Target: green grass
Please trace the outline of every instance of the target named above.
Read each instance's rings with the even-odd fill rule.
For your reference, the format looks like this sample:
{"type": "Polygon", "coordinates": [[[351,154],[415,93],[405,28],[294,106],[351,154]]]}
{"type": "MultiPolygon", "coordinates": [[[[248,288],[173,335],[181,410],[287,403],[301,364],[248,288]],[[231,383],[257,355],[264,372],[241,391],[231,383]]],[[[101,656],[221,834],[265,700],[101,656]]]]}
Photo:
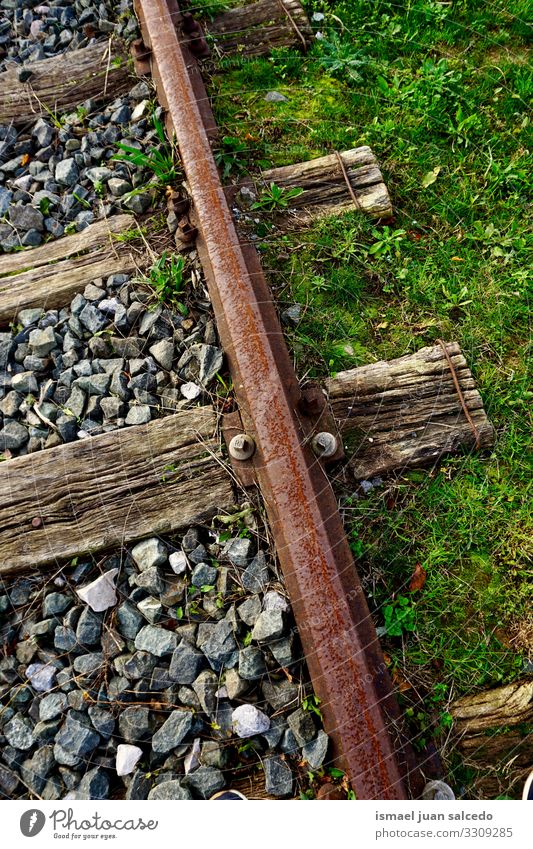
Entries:
{"type": "Polygon", "coordinates": [[[183,315],[187,315],[187,309],[180,298],[183,294],[185,283],[184,277],[185,265],[185,260],[183,256],[163,251],[160,257],[153,263],[148,272],[147,281],[160,303],[173,307],[183,315]]]}
{"type": "MultiPolygon", "coordinates": [[[[318,222],[304,231],[283,235],[258,230],[263,261],[281,307],[297,301],[303,305],[302,320],[287,336],[301,373],[321,377],[339,370],[412,352],[441,338],[460,342],[498,436],[493,452],[447,459],[438,470],[405,474],[364,498],[352,498],[348,512],[350,539],[378,626],[403,634],[382,639],[396,674],[413,685],[440,712],[436,727],[445,733],[449,722],[444,708],[449,698],[519,676],[533,648],[530,485],[528,412],[532,396],[528,383],[531,242],[529,182],[533,145],[529,112],[533,75],[527,49],[526,0],[440,3],[426,0],[399,3],[347,0],[335,3],[307,2],[307,12],[324,12],[325,19],[312,25],[324,35],[306,56],[286,50],[258,60],[226,60],[224,74],[213,77],[215,114],[238,154],[239,168],[226,168],[226,178],[257,161],[282,165],[365,144],[371,146],[379,161],[396,210],[394,220],[379,227],[356,212],[318,222]],[[417,562],[427,571],[425,587],[411,594],[409,581],[417,562]],[[263,99],[267,90],[281,91],[289,100],[272,104],[263,99]]],[[[416,718],[420,730],[428,715],[416,718]]]]}

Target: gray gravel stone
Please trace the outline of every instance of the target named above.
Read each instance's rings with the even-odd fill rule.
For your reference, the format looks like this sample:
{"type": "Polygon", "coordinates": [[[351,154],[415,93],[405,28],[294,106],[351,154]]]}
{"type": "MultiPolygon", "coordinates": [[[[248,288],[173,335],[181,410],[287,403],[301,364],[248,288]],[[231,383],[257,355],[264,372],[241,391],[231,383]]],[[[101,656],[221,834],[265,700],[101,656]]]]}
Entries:
{"type": "Polygon", "coordinates": [[[150,652],[136,652],[122,665],[122,672],[127,678],[136,679],[150,677],[151,674],[157,662],[156,658],[150,652]]]}
{"type": "Polygon", "coordinates": [[[208,660],[212,668],[218,673],[224,666],[230,668],[236,664],[238,660],[238,649],[233,632],[233,628],[230,622],[226,620],[222,620],[214,626],[210,635],[206,642],[203,644],[202,649],[208,660]]]}
{"type": "Polygon", "coordinates": [[[47,617],[61,614],[72,605],[72,597],[59,593],[54,592],[46,595],[42,607],[42,612],[44,617],[47,617]]]}
{"type": "Polygon", "coordinates": [[[226,672],[224,685],[229,699],[231,700],[240,698],[247,690],[249,686],[240,676],[236,669],[231,669],[226,672]]]}
{"type": "Polygon", "coordinates": [[[283,734],[282,740],[280,746],[281,751],[285,754],[294,755],[300,755],[300,747],[293,733],[289,727],[283,734]]]}
{"type": "Polygon", "coordinates": [[[243,587],[249,592],[256,593],[262,592],[265,590],[269,580],[269,571],[264,552],[260,551],[245,570],[242,574],[241,579],[243,587]]]}
{"type": "Polygon", "coordinates": [[[262,734],[262,736],[265,740],[270,748],[276,748],[280,743],[284,733],[287,729],[287,724],[285,720],[282,716],[276,716],[272,719],[270,729],[262,734]]]}
{"type": "Polygon", "coordinates": [[[98,373],[100,374],[83,375],[75,379],[74,386],[80,387],[85,392],[92,396],[98,396],[106,394],[110,385],[111,377],[104,373],[98,373]]]}
{"type": "Polygon", "coordinates": [[[189,559],[192,563],[196,565],[203,562],[207,561],[209,556],[207,550],[203,544],[198,544],[194,549],[189,551],[189,559]]]}
{"type": "Polygon", "coordinates": [[[239,660],[238,671],[241,678],[248,681],[256,680],[260,678],[265,674],[267,670],[263,653],[259,648],[252,646],[247,646],[239,651],[239,660]]]}
{"type": "Polygon", "coordinates": [[[203,670],[192,684],[193,690],[203,710],[209,717],[213,716],[216,709],[217,699],[216,694],[219,684],[218,676],[210,670],[203,670]]]}
{"type": "Polygon", "coordinates": [[[0,764],[0,790],[7,799],[13,798],[19,784],[18,776],[5,767],[0,764]]]}
{"type": "Polygon", "coordinates": [[[131,554],[138,567],[142,571],[151,567],[156,567],[164,565],[167,561],[168,557],[168,553],[166,545],[156,537],[153,537],[142,541],[133,547],[131,554]]]}
{"type": "Polygon", "coordinates": [[[308,763],[312,770],[317,770],[322,766],[327,754],[329,740],[327,734],[321,729],[316,737],[316,738],[303,746],[302,751],[303,757],[308,763]]]}
{"type": "Polygon", "coordinates": [[[272,610],[270,611],[263,611],[258,618],[252,630],[252,639],[262,642],[273,640],[282,636],[284,629],[283,614],[278,610],[272,610]]]}
{"type": "Polygon", "coordinates": [[[55,629],[54,638],[54,647],[60,651],[70,651],[76,647],[78,643],[74,630],[67,626],[59,626],[55,629]]]}
{"type": "Polygon", "coordinates": [[[109,738],[113,732],[115,727],[115,719],[111,713],[96,705],[90,705],[88,709],[88,715],[96,731],[104,738],[109,738]]]}
{"type": "Polygon", "coordinates": [[[170,666],[169,673],[170,678],[177,683],[186,685],[194,682],[205,665],[205,659],[203,654],[185,641],[182,641],[173,654],[170,666]]]}
{"type": "Polygon", "coordinates": [[[76,637],[79,644],[89,646],[96,645],[100,643],[102,635],[103,619],[102,614],[98,614],[86,607],[82,612],[79,619],[76,631],[76,637]]]}
{"type": "Polygon", "coordinates": [[[12,226],[19,230],[27,231],[31,230],[35,230],[39,232],[43,232],[43,217],[40,211],[29,205],[12,205],[9,209],[9,219],[12,226]]]}
{"type": "Polygon", "coordinates": [[[12,380],[12,389],[22,394],[28,394],[26,393],[37,394],[38,392],[38,386],[36,378],[32,372],[26,371],[13,375],[12,380]]]}
{"type": "Polygon", "coordinates": [[[288,796],[292,793],[293,787],[293,776],[290,767],[285,760],[276,755],[272,755],[264,759],[265,787],[266,792],[273,796],[280,797],[288,796]]]}
{"type": "Polygon", "coordinates": [[[198,379],[199,383],[205,387],[213,380],[216,374],[222,369],[223,361],[223,353],[221,349],[211,345],[202,344],[191,346],[189,350],[197,357],[200,367],[198,379]]]}
{"type": "Polygon", "coordinates": [[[79,170],[74,158],[67,158],[58,163],[55,169],[55,180],[62,185],[68,186],[70,187],[75,185],[79,176],[79,170]]]}
{"type": "Polygon", "coordinates": [[[289,727],[300,746],[307,744],[313,740],[317,732],[314,720],[310,713],[300,708],[288,715],[287,720],[289,727]]]}
{"type": "Polygon", "coordinates": [[[20,771],[21,777],[25,784],[37,795],[41,795],[45,785],[47,776],[55,764],[55,760],[53,754],[53,747],[49,745],[42,748],[35,753],[32,758],[23,762],[20,771]]]}
{"type": "Polygon", "coordinates": [[[169,339],[163,339],[150,347],[149,351],[157,363],[166,371],[170,371],[174,357],[174,343],[169,339]]]}
{"type": "Polygon", "coordinates": [[[101,671],[104,667],[104,655],[100,652],[91,652],[93,653],[81,655],[75,658],[73,663],[73,667],[76,672],[87,677],[92,677],[101,671]]]}
{"type": "Polygon", "coordinates": [[[265,101],[274,103],[283,102],[287,102],[288,98],[282,94],[276,91],[268,91],[264,97],[265,101]]]}
{"type": "Polygon", "coordinates": [[[251,540],[244,538],[237,538],[229,541],[229,542],[225,549],[225,553],[233,565],[243,568],[247,566],[249,558],[251,554],[253,544],[251,540]]]}
{"type": "Polygon", "coordinates": [[[184,787],[180,780],[176,779],[170,779],[172,780],[165,781],[155,786],[148,794],[148,800],[189,800],[192,798],[190,793],[187,788],[184,787]]]}
{"type": "Polygon", "coordinates": [[[150,735],[152,727],[150,712],[147,707],[127,707],[120,715],[119,720],[119,733],[128,743],[136,743],[145,739],[150,735]]]}
{"type": "Polygon", "coordinates": [[[35,329],[30,332],[29,339],[29,343],[34,355],[38,357],[46,357],[53,349],[57,347],[57,344],[53,327],[49,326],[43,329],[35,329]]]}
{"type": "Polygon", "coordinates": [[[124,205],[134,213],[137,215],[141,215],[149,209],[151,204],[151,197],[147,194],[136,194],[129,196],[124,205]]]}
{"type": "Polygon", "coordinates": [[[33,730],[33,734],[34,740],[37,745],[42,745],[53,740],[58,732],[63,718],[59,717],[53,720],[37,722],[33,730]]]}
{"type": "Polygon", "coordinates": [[[41,148],[45,148],[50,145],[54,134],[54,130],[44,119],[40,118],[34,125],[32,130],[32,134],[41,148]]]}
{"type": "Polygon", "coordinates": [[[83,724],[75,717],[72,711],[67,714],[65,721],[60,730],[56,738],[56,744],[68,754],[75,757],[83,757],[91,753],[99,743],[101,738],[96,732],[83,724]]]}
{"type": "Polygon", "coordinates": [[[191,711],[185,711],[175,710],[153,736],[152,741],[152,747],[154,752],[164,754],[170,751],[181,743],[189,731],[192,725],[193,715],[191,711]]]}
{"type": "Polygon", "coordinates": [[[144,623],[144,618],[129,602],[125,602],[117,608],[117,620],[120,631],[125,638],[129,640],[134,640],[138,633],[144,623]]]}
{"type": "Polygon", "coordinates": [[[46,696],[39,702],[39,720],[44,721],[51,720],[65,712],[67,705],[67,699],[64,693],[56,692],[46,696]]]}
{"type": "Polygon", "coordinates": [[[104,770],[100,768],[96,767],[87,772],[82,779],[76,791],[75,795],[76,799],[87,800],[93,799],[97,800],[102,799],[107,799],[109,794],[109,779],[104,770]]]}
{"type": "Polygon", "coordinates": [[[155,567],[150,567],[143,570],[135,579],[137,586],[142,588],[153,595],[157,595],[163,593],[165,586],[163,578],[159,568],[155,567]]]}
{"type": "Polygon", "coordinates": [[[250,627],[254,626],[261,612],[261,601],[259,597],[255,595],[248,598],[241,604],[237,608],[237,612],[244,623],[250,627]]]}
{"type": "Polygon", "coordinates": [[[131,406],[126,417],[126,425],[140,425],[148,423],[151,419],[151,415],[150,406],[143,404],[140,404],[131,406]]]}
{"type": "Polygon", "coordinates": [[[93,334],[98,332],[104,328],[108,322],[108,320],[104,314],[96,307],[93,304],[89,303],[83,308],[79,316],[80,322],[93,334]]]}
{"type": "Polygon", "coordinates": [[[0,451],[11,450],[11,451],[18,450],[24,446],[28,441],[29,437],[28,431],[17,421],[12,420],[5,422],[4,427],[0,432],[0,451]]]}
{"type": "Polygon", "coordinates": [[[126,180],[114,177],[107,181],[107,186],[110,192],[116,197],[121,197],[132,190],[132,185],[126,180]]]}
{"type": "Polygon", "coordinates": [[[97,182],[107,182],[113,175],[113,171],[105,167],[95,166],[97,167],[90,168],[85,171],[85,175],[87,179],[91,181],[93,184],[97,182]]]}
{"type": "Polygon", "coordinates": [[[266,611],[277,611],[286,612],[290,609],[287,600],[276,591],[272,590],[265,593],[263,600],[263,609],[266,611]]]}
{"type": "Polygon", "coordinates": [[[293,645],[291,638],[285,638],[269,642],[268,647],[280,667],[286,668],[294,662],[293,645]]]}
{"type": "Polygon", "coordinates": [[[298,704],[299,692],[298,686],[285,678],[278,682],[272,680],[263,682],[262,686],[262,690],[264,698],[272,707],[276,711],[282,710],[290,706],[295,706],[298,704]]]}
{"type": "Polygon", "coordinates": [[[53,750],[55,758],[58,764],[69,767],[76,767],[82,764],[82,759],[74,753],[64,748],[58,743],[56,742],[53,750]]]}
{"type": "Polygon", "coordinates": [[[31,748],[34,742],[32,731],[33,727],[28,719],[16,713],[11,720],[4,726],[3,733],[8,743],[16,749],[25,751],[31,748]]]}
{"type": "Polygon", "coordinates": [[[186,777],[187,785],[193,788],[202,799],[209,799],[218,791],[223,789],[226,785],[226,781],[222,772],[214,766],[201,766],[186,777]]]}
{"type": "Polygon", "coordinates": [[[166,655],[172,654],[176,647],[177,642],[177,638],[175,634],[163,628],[150,625],[146,625],[140,630],[135,639],[135,646],[137,650],[143,651],[147,651],[158,657],[162,657],[166,655]]]}
{"type": "Polygon", "coordinates": [[[162,604],[154,597],[148,597],[139,602],[137,606],[139,611],[150,624],[154,624],[161,618],[163,611],[162,604]]]}
{"type": "Polygon", "coordinates": [[[217,577],[217,569],[205,563],[201,563],[196,565],[192,573],[191,580],[193,585],[197,587],[215,585],[217,577]]]}
{"type": "Polygon", "coordinates": [[[4,216],[9,208],[13,196],[12,192],[0,186],[0,217],[4,216]]]}

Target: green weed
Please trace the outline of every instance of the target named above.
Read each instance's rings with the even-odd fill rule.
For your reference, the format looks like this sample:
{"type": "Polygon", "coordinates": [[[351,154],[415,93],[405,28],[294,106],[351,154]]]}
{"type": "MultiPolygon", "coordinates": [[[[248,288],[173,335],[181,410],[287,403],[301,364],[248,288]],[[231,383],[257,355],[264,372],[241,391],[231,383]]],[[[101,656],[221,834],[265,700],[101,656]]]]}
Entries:
{"type": "Polygon", "coordinates": [[[149,270],[147,278],[159,301],[175,307],[183,314],[187,313],[186,308],[178,296],[182,294],[185,283],[184,279],[185,261],[184,257],[163,251],[161,255],[153,264],[149,270]]]}
{"type": "Polygon", "coordinates": [[[262,210],[272,212],[279,210],[286,209],[290,206],[290,202],[304,193],[302,188],[291,188],[289,189],[278,186],[272,181],[269,186],[262,191],[258,200],[252,204],[252,209],[262,210]]]}
{"type": "Polygon", "coordinates": [[[162,123],[154,113],[153,122],[160,145],[152,148],[147,152],[120,142],[118,146],[122,153],[118,153],[113,156],[113,160],[123,161],[136,168],[151,171],[157,183],[163,186],[169,185],[175,181],[177,175],[173,149],[168,143],[162,123]]]}

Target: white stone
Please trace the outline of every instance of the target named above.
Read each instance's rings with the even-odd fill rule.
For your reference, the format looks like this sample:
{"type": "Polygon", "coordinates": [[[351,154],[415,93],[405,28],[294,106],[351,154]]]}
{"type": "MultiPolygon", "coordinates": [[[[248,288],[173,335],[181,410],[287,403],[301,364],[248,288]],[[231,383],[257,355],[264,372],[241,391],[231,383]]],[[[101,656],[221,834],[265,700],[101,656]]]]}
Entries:
{"type": "Polygon", "coordinates": [[[160,616],[162,612],[162,606],[156,598],[149,596],[138,603],[137,606],[139,610],[148,621],[152,624],[154,624],[160,616]]]}
{"type": "Polygon", "coordinates": [[[169,559],[169,563],[172,570],[176,575],[182,574],[186,571],[188,564],[187,558],[185,553],[181,551],[170,553],[169,559]]]}
{"type": "Polygon", "coordinates": [[[190,750],[184,758],[184,766],[185,774],[187,775],[201,764],[199,757],[201,749],[201,739],[196,737],[190,750]]]}
{"type": "Polygon", "coordinates": [[[28,666],[25,673],[35,691],[40,692],[46,692],[52,690],[55,685],[55,680],[57,673],[57,669],[50,664],[33,663],[28,666]]]}
{"type": "Polygon", "coordinates": [[[131,117],[131,122],[135,122],[141,119],[144,115],[149,105],[149,100],[144,100],[137,104],[137,105],[133,111],[131,117]]]}
{"type": "Polygon", "coordinates": [[[286,599],[276,591],[273,590],[266,593],[263,600],[263,609],[266,611],[273,611],[277,610],[283,612],[287,612],[289,609],[289,605],[286,599]]]}
{"type": "Polygon", "coordinates": [[[237,707],[232,713],[232,722],[233,728],[238,737],[245,738],[260,734],[266,731],[270,728],[270,721],[269,717],[252,704],[244,704],[237,707]]]}
{"type": "Polygon", "coordinates": [[[104,573],[91,583],[77,590],[77,594],[81,600],[85,602],[94,612],[102,612],[113,606],[117,603],[117,595],[114,580],[119,570],[115,568],[104,573]]]}
{"type": "Polygon", "coordinates": [[[180,387],[180,391],[183,396],[188,400],[194,400],[201,394],[201,389],[198,385],[193,382],[187,382],[180,387]]]}
{"type": "Polygon", "coordinates": [[[134,770],[143,753],[142,749],[136,746],[127,744],[119,744],[117,748],[116,761],[116,771],[118,776],[123,776],[131,774],[134,770]]]}

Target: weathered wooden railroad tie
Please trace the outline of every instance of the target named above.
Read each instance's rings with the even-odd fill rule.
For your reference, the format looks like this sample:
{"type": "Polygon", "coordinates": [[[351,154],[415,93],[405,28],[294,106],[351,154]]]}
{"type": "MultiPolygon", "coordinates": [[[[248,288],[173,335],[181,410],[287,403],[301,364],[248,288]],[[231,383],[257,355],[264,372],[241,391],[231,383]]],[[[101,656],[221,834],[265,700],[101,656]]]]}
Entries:
{"type": "MultiPolygon", "coordinates": [[[[272,298],[255,249],[236,229],[227,203],[270,184],[303,189],[280,226],[302,226],[314,217],[356,209],[377,219],[390,217],[393,207],[373,152],[366,147],[264,172],[258,182],[223,188],[209,144],[217,132],[196,58],[208,55],[202,29],[171,0],[136,2],[144,37],[135,47],[136,64],[144,74],[152,71],[170,131],[175,133],[190,192],[189,216],[181,228],[196,237],[238,401],[238,412],[228,416],[223,427],[228,444],[237,436],[229,453],[237,475],[245,486],[259,486],[266,506],[314,686],[322,704],[325,726],[335,745],[334,757],[348,772],[358,798],[406,798],[419,795],[424,778],[403,735],[392,686],[344,533],[326,468],[345,456],[350,474],[357,480],[432,464],[448,452],[490,446],[494,436],[466,361],[456,343],[425,348],[412,355],[343,372],[321,386],[300,386],[286,348],[272,298]]],[[[56,565],[81,553],[102,551],[152,533],[168,533],[211,518],[215,510],[230,510],[235,498],[213,409],[205,407],[7,461],[0,465],[0,544],[5,555],[2,573],[7,576],[56,565]],[[162,485],[161,472],[171,463],[173,476],[162,485]]],[[[32,307],[59,308],[91,281],[105,274],[129,272],[149,264],[147,253],[115,238],[137,226],[130,215],[119,215],[42,247],[0,258],[0,328],[6,329],[21,309],[32,307]]],[[[63,111],[75,107],[81,96],[98,98],[128,87],[124,63],[117,67],[109,48],[99,45],[74,52],[55,67],[52,59],[34,63],[32,77],[22,85],[10,71],[0,76],[0,121],[28,122],[43,112],[43,102],[63,111]]],[[[206,25],[218,55],[267,53],[273,46],[307,46],[310,30],[299,0],[262,0],[243,10],[235,9],[206,25]]]]}

